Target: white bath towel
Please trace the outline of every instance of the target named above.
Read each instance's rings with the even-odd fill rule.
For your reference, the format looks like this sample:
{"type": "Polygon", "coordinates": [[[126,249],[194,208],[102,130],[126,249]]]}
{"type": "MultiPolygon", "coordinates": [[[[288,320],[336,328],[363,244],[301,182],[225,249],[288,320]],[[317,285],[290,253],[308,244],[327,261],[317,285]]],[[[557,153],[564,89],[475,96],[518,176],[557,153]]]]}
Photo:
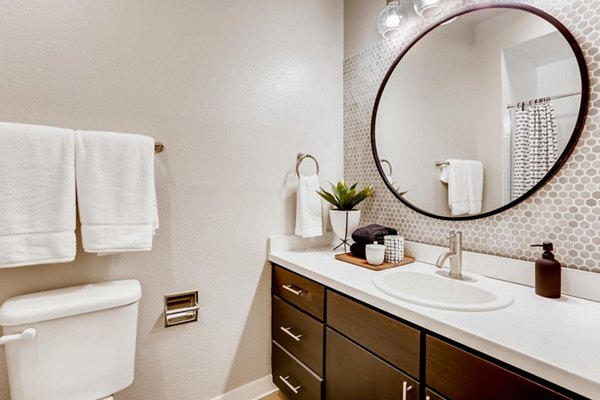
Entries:
{"type": "Polygon", "coordinates": [[[0,156],[0,267],[14,267],[28,265],[67,262],[73,261],[76,253],[75,222],[76,218],[75,197],[74,130],[32,125],[8,123],[0,123],[0,143],[2,143],[2,152],[0,156]]]}
{"type": "Polygon", "coordinates": [[[482,209],[483,179],[483,165],[480,161],[474,160],[462,160],[450,159],[448,169],[448,200],[452,215],[454,216],[467,214],[471,215],[480,213],[482,209]]]}
{"type": "Polygon", "coordinates": [[[323,235],[322,220],[322,210],[320,197],[317,193],[319,190],[319,180],[317,175],[309,176],[300,175],[298,182],[297,197],[295,234],[304,238],[319,236],[323,235]]]}
{"type": "Polygon", "coordinates": [[[151,250],[154,232],[158,227],[158,219],[154,173],[154,140],[150,137],[136,134],[90,131],[76,131],[76,160],[77,192],[83,247],[85,251],[103,255],[126,252],[151,250]]]}

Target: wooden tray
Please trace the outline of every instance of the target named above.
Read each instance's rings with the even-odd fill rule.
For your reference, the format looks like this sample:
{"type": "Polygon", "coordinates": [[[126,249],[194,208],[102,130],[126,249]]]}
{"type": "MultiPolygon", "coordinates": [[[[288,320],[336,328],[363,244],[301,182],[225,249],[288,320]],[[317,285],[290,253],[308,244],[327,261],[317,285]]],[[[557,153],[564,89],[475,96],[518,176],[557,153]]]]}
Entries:
{"type": "Polygon", "coordinates": [[[350,263],[358,266],[377,271],[379,271],[395,267],[406,265],[414,262],[416,260],[412,257],[404,256],[403,261],[397,263],[393,263],[385,262],[380,265],[371,265],[364,259],[353,256],[351,253],[341,253],[334,256],[338,260],[350,263]]]}

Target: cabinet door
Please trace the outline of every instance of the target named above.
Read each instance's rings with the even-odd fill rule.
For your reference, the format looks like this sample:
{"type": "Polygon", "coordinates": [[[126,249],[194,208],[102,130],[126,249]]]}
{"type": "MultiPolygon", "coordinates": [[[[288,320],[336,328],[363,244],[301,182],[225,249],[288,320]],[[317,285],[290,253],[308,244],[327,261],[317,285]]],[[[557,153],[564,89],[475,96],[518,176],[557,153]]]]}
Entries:
{"type": "Polygon", "coordinates": [[[326,376],[325,383],[327,400],[365,400],[369,399],[386,400],[418,400],[419,387],[417,382],[402,373],[392,366],[329,328],[326,328],[326,376]]]}
{"type": "Polygon", "coordinates": [[[564,400],[566,397],[548,388],[472,354],[431,336],[426,337],[426,384],[445,396],[454,400],[464,400],[480,399],[493,400],[531,400],[535,399],[554,400],[564,400]]]}
{"type": "Polygon", "coordinates": [[[429,389],[425,389],[425,400],[445,400],[445,399],[436,393],[429,389]]]}

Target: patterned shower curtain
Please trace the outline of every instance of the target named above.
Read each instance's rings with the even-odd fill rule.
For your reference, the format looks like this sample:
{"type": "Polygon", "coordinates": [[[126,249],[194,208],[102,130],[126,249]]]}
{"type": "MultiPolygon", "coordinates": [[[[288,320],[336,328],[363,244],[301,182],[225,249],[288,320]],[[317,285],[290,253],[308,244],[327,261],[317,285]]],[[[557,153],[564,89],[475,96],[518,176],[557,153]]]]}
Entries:
{"type": "Polygon", "coordinates": [[[516,199],[524,194],[539,182],[556,162],[558,156],[557,131],[555,112],[548,98],[529,103],[519,103],[516,113],[516,128],[514,133],[512,162],[513,166],[512,179],[512,200],[516,199]]]}

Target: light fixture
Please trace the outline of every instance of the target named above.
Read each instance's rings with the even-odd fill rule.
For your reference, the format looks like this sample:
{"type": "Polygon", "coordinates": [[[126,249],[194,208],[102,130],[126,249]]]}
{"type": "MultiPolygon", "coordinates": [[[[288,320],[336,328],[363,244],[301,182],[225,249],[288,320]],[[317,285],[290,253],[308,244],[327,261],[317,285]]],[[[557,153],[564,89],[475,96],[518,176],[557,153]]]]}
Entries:
{"type": "Polygon", "coordinates": [[[414,0],[414,8],[416,13],[421,17],[425,19],[432,18],[439,16],[442,12],[444,8],[442,4],[444,0],[414,0]]]}
{"type": "Polygon", "coordinates": [[[387,0],[387,4],[380,13],[377,20],[377,27],[380,34],[385,38],[390,38],[396,36],[400,33],[402,25],[403,17],[401,10],[400,2],[397,0],[387,0]]]}
{"type": "MultiPolygon", "coordinates": [[[[404,17],[402,11],[402,0],[386,0],[386,5],[377,18],[377,27],[380,34],[385,38],[389,38],[400,35],[403,26],[403,21],[404,17]]],[[[444,0],[413,0],[413,6],[416,13],[420,18],[427,19],[437,17],[444,11],[444,0]]],[[[454,21],[454,19],[447,22],[450,23],[454,21]]]]}

